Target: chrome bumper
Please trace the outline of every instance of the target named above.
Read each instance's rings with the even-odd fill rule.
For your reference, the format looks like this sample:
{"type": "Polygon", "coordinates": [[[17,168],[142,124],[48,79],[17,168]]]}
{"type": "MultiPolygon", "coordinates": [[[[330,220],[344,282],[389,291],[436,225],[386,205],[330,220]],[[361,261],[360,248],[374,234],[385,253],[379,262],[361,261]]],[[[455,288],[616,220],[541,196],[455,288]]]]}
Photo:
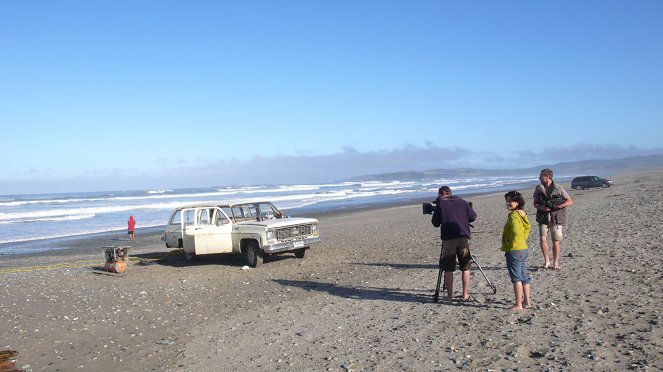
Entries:
{"type": "Polygon", "coordinates": [[[276,243],[271,245],[266,245],[262,247],[264,252],[269,254],[282,252],[293,251],[304,248],[308,248],[312,244],[321,242],[321,237],[314,237],[312,238],[308,238],[280,243],[276,243]]]}

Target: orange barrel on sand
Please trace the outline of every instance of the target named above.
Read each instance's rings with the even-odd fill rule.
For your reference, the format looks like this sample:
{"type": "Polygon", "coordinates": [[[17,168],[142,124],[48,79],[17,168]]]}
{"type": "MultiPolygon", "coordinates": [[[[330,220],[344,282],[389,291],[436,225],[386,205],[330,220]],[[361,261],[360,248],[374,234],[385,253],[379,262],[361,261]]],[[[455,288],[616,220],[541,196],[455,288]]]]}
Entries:
{"type": "Polygon", "coordinates": [[[126,270],[126,262],[124,261],[114,261],[112,262],[106,262],[104,267],[106,271],[120,273],[124,273],[126,270]]]}

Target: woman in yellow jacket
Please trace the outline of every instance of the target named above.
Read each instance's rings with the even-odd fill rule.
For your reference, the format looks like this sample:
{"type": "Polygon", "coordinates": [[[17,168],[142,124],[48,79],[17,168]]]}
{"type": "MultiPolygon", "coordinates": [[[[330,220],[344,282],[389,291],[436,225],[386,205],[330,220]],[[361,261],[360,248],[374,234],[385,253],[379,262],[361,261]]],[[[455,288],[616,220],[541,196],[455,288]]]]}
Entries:
{"type": "Polygon", "coordinates": [[[527,240],[530,232],[530,225],[526,211],[524,209],[525,202],[521,194],[516,191],[510,191],[505,194],[506,206],[509,211],[508,218],[503,230],[501,251],[505,252],[507,267],[513,286],[516,304],[508,309],[514,311],[520,310],[531,305],[530,298],[530,285],[531,279],[526,270],[526,261],[528,254],[527,240]]]}

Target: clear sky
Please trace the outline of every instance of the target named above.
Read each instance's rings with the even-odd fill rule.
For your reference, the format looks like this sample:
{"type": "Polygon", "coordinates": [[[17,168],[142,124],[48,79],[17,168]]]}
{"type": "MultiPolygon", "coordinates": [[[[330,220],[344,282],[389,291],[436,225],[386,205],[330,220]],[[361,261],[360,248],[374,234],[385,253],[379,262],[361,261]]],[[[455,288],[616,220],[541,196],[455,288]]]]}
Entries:
{"type": "Polygon", "coordinates": [[[353,176],[391,171],[465,167],[518,168],[574,160],[612,158],[663,152],[663,1],[368,1],[147,1],[96,0],[70,1],[1,0],[0,5],[0,119],[3,156],[0,160],[0,194],[186,187],[264,183],[327,182],[353,176]]]}

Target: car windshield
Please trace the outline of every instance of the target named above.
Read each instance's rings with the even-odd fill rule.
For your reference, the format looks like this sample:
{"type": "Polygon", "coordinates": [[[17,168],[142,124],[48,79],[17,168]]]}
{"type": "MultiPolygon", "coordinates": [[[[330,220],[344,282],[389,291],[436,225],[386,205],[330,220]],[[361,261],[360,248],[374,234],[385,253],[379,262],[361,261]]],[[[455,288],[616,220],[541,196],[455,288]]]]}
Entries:
{"type": "Polygon", "coordinates": [[[264,219],[274,218],[276,213],[276,209],[271,203],[267,202],[259,202],[255,203],[245,203],[232,206],[231,211],[233,216],[237,221],[255,219],[261,220],[264,219]]]}

